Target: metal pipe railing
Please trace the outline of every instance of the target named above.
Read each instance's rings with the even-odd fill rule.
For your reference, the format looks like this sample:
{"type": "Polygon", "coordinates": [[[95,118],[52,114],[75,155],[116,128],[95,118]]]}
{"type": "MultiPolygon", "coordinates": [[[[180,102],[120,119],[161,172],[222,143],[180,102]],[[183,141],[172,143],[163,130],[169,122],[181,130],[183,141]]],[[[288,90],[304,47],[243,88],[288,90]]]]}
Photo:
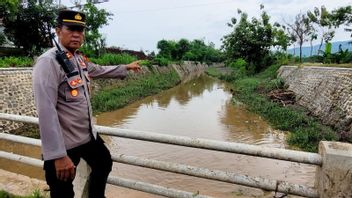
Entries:
{"type": "MultiPolygon", "coordinates": [[[[160,170],[177,173],[193,176],[226,182],[236,184],[253,187],[290,194],[302,196],[313,197],[318,197],[317,191],[311,188],[304,186],[295,184],[291,184],[286,182],[266,179],[258,177],[251,177],[217,170],[213,170],[185,165],[140,158],[130,156],[122,155],[112,156],[112,159],[116,162],[132,165],[150,168],[160,170]]],[[[3,139],[11,141],[18,142],[26,144],[31,144],[36,146],[40,146],[40,140],[8,134],[0,133],[0,139],[3,139]]],[[[24,160],[29,163],[35,163],[40,164],[41,160],[34,160],[38,162],[35,162],[27,157],[19,156],[21,155],[12,154],[12,160],[23,162],[24,160]]],[[[0,151],[0,157],[9,158],[10,154],[4,155],[5,152],[0,151]]]]}
{"type": "Polygon", "coordinates": [[[38,139],[31,138],[22,136],[15,135],[4,133],[0,133],[0,139],[15,142],[25,144],[36,146],[41,146],[41,141],[38,139]]]}
{"type": "MultiPolygon", "coordinates": [[[[187,175],[214,180],[235,184],[258,188],[266,190],[308,197],[319,197],[319,196],[316,190],[302,185],[292,184],[282,181],[271,180],[259,177],[253,177],[217,170],[213,170],[180,164],[140,158],[121,154],[117,156],[112,156],[113,161],[126,164],[149,168],[187,175]]],[[[193,197],[194,193],[187,192],[169,188],[138,181],[115,177],[109,177],[108,183],[141,191],[171,197],[193,197]]],[[[31,165],[37,167],[43,167],[43,161],[38,159],[2,151],[0,151],[0,158],[3,158],[31,165]]],[[[207,197],[205,196],[199,195],[199,198],[207,197]]]]}
{"type": "Polygon", "coordinates": [[[155,160],[148,159],[131,156],[121,154],[117,156],[112,156],[113,161],[126,164],[149,168],[176,173],[203,178],[225,182],[235,184],[258,188],[271,191],[275,191],[287,194],[290,194],[308,197],[313,197],[318,198],[319,196],[317,190],[303,185],[293,184],[283,181],[272,180],[259,177],[251,177],[246,175],[242,175],[234,173],[217,170],[213,170],[186,165],[155,160]]]}
{"type": "Polygon", "coordinates": [[[107,183],[114,185],[118,185],[119,186],[128,188],[145,192],[164,196],[174,198],[211,198],[211,197],[194,193],[183,191],[171,188],[161,186],[143,182],[118,177],[110,176],[108,177],[107,183]]]}
{"type": "MultiPolygon", "coordinates": [[[[150,193],[169,197],[174,198],[210,198],[212,197],[202,195],[198,195],[198,194],[171,188],[169,188],[144,182],[132,180],[114,176],[109,176],[108,179],[107,183],[119,186],[150,193]]],[[[43,166],[43,161],[41,160],[8,152],[0,151],[0,158],[2,158],[34,166],[42,168],[43,166]]]]}
{"type": "Polygon", "coordinates": [[[275,148],[271,148],[262,146],[250,145],[241,143],[229,142],[213,140],[198,138],[193,138],[181,136],[176,136],[164,134],[149,132],[139,131],[124,129],[119,129],[108,127],[96,126],[97,130],[100,134],[126,138],[153,142],[170,144],[189,147],[197,148],[241,154],[254,156],[275,159],[309,164],[316,165],[322,165],[322,159],[320,155],[315,153],[310,153],[306,152],[275,148]]]}
{"type": "MultiPolygon", "coordinates": [[[[139,131],[124,129],[118,129],[109,127],[99,126],[95,126],[98,132],[102,134],[120,137],[154,142],[170,144],[204,149],[228,152],[275,159],[296,162],[317,165],[322,165],[322,158],[319,154],[275,148],[271,148],[260,146],[243,144],[241,143],[228,142],[204,139],[170,135],[150,132],[139,131]]],[[[4,119],[8,120],[25,122],[29,123],[38,124],[38,118],[8,114],[0,113],[0,119],[4,119]]]]}
{"type": "Polygon", "coordinates": [[[0,158],[2,158],[6,159],[23,163],[37,167],[43,167],[44,162],[41,160],[29,157],[16,154],[2,151],[0,151],[0,158]]]}

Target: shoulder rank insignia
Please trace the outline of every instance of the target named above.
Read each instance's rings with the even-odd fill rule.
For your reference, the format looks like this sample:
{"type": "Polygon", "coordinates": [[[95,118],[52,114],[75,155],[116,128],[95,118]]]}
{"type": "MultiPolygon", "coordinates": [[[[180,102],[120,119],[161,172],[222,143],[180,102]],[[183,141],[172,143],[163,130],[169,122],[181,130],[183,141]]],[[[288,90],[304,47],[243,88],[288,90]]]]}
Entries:
{"type": "Polygon", "coordinates": [[[83,68],[86,68],[86,65],[82,59],[79,59],[80,66],[83,68]]]}
{"type": "Polygon", "coordinates": [[[83,55],[83,60],[86,62],[91,62],[87,56],[83,55]]]}
{"type": "Polygon", "coordinates": [[[73,57],[72,53],[68,52],[66,52],[66,55],[68,59],[71,59],[73,57]]]}

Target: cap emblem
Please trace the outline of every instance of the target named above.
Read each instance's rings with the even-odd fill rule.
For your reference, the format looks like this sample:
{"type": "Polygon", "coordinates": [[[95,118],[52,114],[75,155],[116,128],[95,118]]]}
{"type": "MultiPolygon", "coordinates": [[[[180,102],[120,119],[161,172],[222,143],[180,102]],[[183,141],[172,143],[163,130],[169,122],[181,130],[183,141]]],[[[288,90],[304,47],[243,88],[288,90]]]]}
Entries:
{"type": "Polygon", "coordinates": [[[81,19],[82,21],[82,17],[79,13],[74,16],[75,19],[80,21],[81,19]]]}

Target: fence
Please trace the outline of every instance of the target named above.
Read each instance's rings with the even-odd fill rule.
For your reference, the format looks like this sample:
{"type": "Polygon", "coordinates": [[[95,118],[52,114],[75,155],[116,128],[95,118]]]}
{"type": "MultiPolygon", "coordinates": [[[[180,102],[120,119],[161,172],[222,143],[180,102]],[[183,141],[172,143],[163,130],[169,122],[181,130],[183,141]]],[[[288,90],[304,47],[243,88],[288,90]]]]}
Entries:
{"type": "MultiPolygon", "coordinates": [[[[313,188],[302,185],[294,184],[283,181],[274,180],[258,177],[254,177],[221,171],[208,169],[186,165],[147,159],[124,155],[113,156],[113,161],[126,164],[144,167],[192,176],[214,180],[251,187],[288,194],[310,197],[333,197],[337,195],[341,195],[347,197],[352,197],[352,190],[349,186],[352,180],[352,171],[350,171],[352,164],[352,145],[343,143],[331,142],[321,142],[320,147],[320,154],[274,148],[269,148],[258,146],[236,143],[194,138],[176,136],[147,132],[113,128],[100,126],[95,126],[99,133],[106,135],[161,143],[212,150],[255,156],[288,161],[317,165],[316,182],[316,187],[313,188]]],[[[208,197],[201,195],[196,195],[192,193],[127,179],[116,177],[109,177],[108,183],[133,189],[169,197],[208,197]]],[[[41,166],[42,161],[0,151],[0,157],[18,161],[34,165],[41,166]]],[[[33,117],[21,116],[0,113],[0,119],[38,124],[38,119],[33,117]]],[[[0,139],[4,139],[34,145],[40,145],[40,141],[29,138],[0,133],[0,139]]]]}

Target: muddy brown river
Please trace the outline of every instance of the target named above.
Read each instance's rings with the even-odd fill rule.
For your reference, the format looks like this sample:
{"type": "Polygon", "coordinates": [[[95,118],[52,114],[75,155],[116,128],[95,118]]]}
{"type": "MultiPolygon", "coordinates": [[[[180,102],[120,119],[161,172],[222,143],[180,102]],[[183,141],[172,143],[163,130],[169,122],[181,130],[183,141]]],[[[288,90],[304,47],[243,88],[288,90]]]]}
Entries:
{"type": "MultiPolygon", "coordinates": [[[[283,132],[273,130],[261,117],[246,110],[240,105],[233,105],[231,90],[227,84],[206,76],[202,76],[154,96],[148,97],[117,111],[100,114],[97,118],[97,124],[120,128],[155,132],[165,134],[185,136],[244,143],[280,148],[286,148],[285,137],[283,132]]],[[[112,152],[118,154],[125,154],[152,159],[181,163],[206,168],[228,171],[255,176],[261,176],[273,179],[285,180],[295,183],[313,186],[315,167],[307,165],[227,153],[175,146],[114,137],[107,137],[106,141],[112,152]]],[[[184,190],[222,198],[227,198],[239,196],[249,197],[254,196],[266,196],[271,193],[222,182],[218,182],[138,167],[115,163],[112,175],[118,176],[184,190]]],[[[126,189],[108,186],[108,196],[121,195],[127,198],[137,197],[150,198],[157,196],[126,189]]]]}
{"type": "MultiPolygon", "coordinates": [[[[148,97],[119,110],[105,113],[96,116],[96,121],[98,125],[176,135],[242,143],[279,148],[288,148],[285,142],[285,136],[283,132],[273,130],[261,117],[244,109],[242,105],[233,105],[231,90],[227,84],[204,75],[154,96],[148,97]]],[[[153,159],[184,164],[206,168],[233,172],[253,176],[260,176],[272,179],[284,180],[293,183],[313,186],[315,170],[314,166],[242,155],[162,144],[114,137],[104,137],[108,146],[113,154],[124,154],[153,159]]],[[[221,198],[246,197],[272,197],[272,193],[242,186],[159,171],[150,169],[115,163],[111,175],[137,180],[150,183],[221,198]]],[[[107,189],[107,197],[132,198],[155,198],[162,197],[109,185],[107,189]]],[[[25,166],[16,167],[4,160],[0,160],[0,168],[9,170],[14,169],[21,169],[23,174],[42,178],[41,169],[35,169],[25,166]]],[[[31,156],[40,156],[37,148],[31,149],[18,145],[1,142],[1,150],[18,150],[31,156]]]]}

